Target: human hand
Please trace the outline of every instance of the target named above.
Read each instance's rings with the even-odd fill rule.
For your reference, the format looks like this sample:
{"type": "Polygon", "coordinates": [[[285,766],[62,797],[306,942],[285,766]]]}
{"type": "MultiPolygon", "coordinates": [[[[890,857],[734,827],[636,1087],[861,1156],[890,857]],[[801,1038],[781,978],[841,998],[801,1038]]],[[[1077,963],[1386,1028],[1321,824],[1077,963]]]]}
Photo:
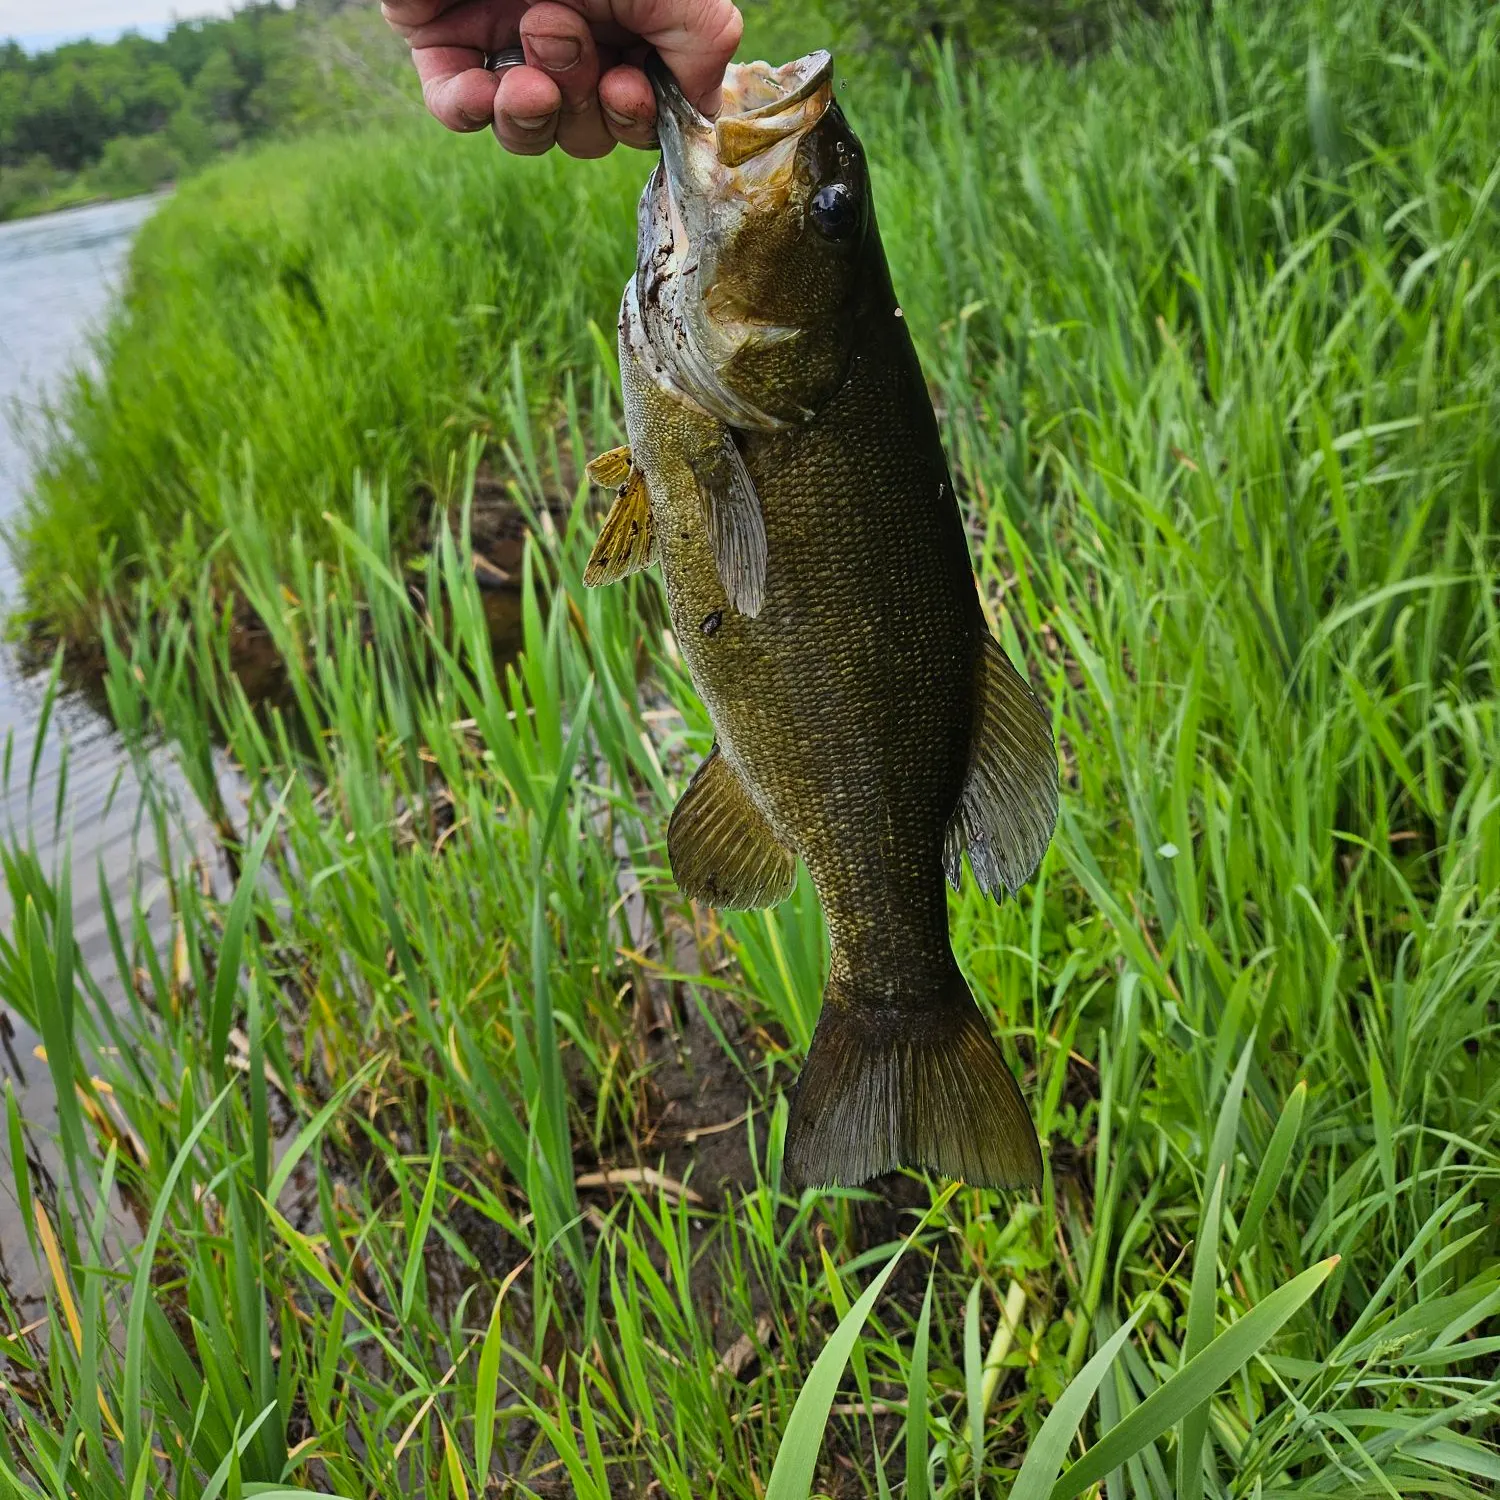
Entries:
{"type": "Polygon", "coordinates": [[[590,158],[606,155],[619,142],[644,148],[655,144],[655,100],[640,63],[654,46],[689,98],[708,115],[717,112],[724,71],[740,41],[743,22],[734,0],[383,0],[384,17],[410,45],[428,110],[452,131],[472,132],[492,125],[503,146],[518,154],[542,154],[555,143],[573,157],[590,158]],[[485,68],[485,57],[520,42],[527,62],[496,75],[485,68]]]}

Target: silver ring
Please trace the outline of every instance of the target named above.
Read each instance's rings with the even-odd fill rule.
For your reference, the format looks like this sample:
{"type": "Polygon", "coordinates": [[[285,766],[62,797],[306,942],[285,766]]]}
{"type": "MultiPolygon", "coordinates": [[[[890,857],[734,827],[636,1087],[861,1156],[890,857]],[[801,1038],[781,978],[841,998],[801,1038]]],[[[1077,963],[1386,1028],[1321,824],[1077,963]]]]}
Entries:
{"type": "Polygon", "coordinates": [[[504,49],[494,53],[485,53],[483,65],[486,70],[499,75],[514,67],[527,65],[523,47],[516,46],[504,49]]]}

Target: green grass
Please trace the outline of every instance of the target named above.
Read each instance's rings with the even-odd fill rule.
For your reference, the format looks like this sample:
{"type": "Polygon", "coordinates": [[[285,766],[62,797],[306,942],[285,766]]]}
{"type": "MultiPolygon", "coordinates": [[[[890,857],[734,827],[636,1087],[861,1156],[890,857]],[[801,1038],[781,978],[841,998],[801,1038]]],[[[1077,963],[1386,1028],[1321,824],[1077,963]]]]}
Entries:
{"type": "MultiPolygon", "coordinates": [[[[238,881],[171,860],[175,936],[154,944],[139,910],[118,912],[115,974],[79,965],[67,916],[72,875],[8,851],[17,927],[0,952],[0,990],[42,1034],[63,1098],[52,1174],[17,1173],[38,1265],[57,1238],[44,1328],[6,1306],[0,1481],[32,1494],[480,1493],[502,1474],[535,1494],[1074,1496],[1489,1496],[1500,1473],[1500,1070],[1500,640],[1496,548],[1500,21],[1477,4],[1408,11],[1366,0],[1315,23],[1240,7],[1138,33],[1081,68],[939,65],[932,94],[853,89],[848,105],[872,152],[895,276],[934,382],[995,628],[1050,703],[1065,759],[1064,816],[1038,881],[1003,907],[965,890],[951,906],[958,955],[1020,1066],[1051,1158],[1044,1192],[1024,1198],[904,1183],[899,1210],[859,1194],[789,1196],[779,1177],[782,1088],[805,1043],[824,958],[821,917],[806,888],[771,915],[687,911],[664,868],[665,817],[710,735],[660,621],[655,579],[596,593],[579,585],[598,509],[571,491],[578,457],[617,439],[610,369],[592,353],[586,288],[528,281],[541,256],[518,261],[514,319],[488,350],[486,462],[533,518],[518,662],[497,671],[473,570],[458,541],[409,570],[399,560],[407,465],[446,464],[426,406],[400,433],[334,424],[317,516],[298,488],[322,456],[254,448],[254,481],[210,467],[216,551],[149,545],[108,637],[111,705],[140,757],[164,851],[175,810],[147,752],[164,737],[232,837],[238,881]],[[285,706],[259,712],[234,680],[220,584],[239,586],[290,664],[285,706]],[[724,1131],[685,1142],[664,1103],[712,1086],[724,1131]],[[215,742],[244,768],[246,805],[217,803],[215,742]],[[599,1168],[663,1170],[706,1201],[646,1176],[601,1189],[599,1168]],[[386,472],[386,485],[339,480],[356,462],[386,472]],[[564,329],[513,356],[520,330],[564,329]]],[[[562,236],[586,195],[617,195],[613,221],[587,219],[580,283],[628,248],[632,170],[556,167],[524,230],[487,219],[464,233],[562,236]]],[[[422,323],[446,289],[412,287],[412,355],[459,334],[422,323]]],[[[186,432],[226,398],[212,383],[175,418],[186,432]]],[[[327,151],[316,170],[352,182],[352,160],[327,151]]],[[[463,507],[468,457],[442,489],[463,507]]],[[[202,227],[207,197],[173,207],[202,227]]]]}
{"type": "Polygon", "coordinates": [[[556,390],[555,375],[593,350],[590,319],[610,330],[633,255],[630,230],[642,159],[620,157],[585,173],[560,160],[507,162],[491,140],[453,139],[432,122],[399,116],[371,136],[317,135],[230,160],[187,184],[140,233],[123,308],[101,340],[102,374],[81,373],[65,394],[14,543],[25,575],[26,610],[45,632],[81,644],[97,640],[99,614],[118,568],[134,576],[152,546],[172,546],[195,561],[222,528],[221,489],[251,472],[273,533],[285,539],[294,523],[345,506],[354,472],[389,474],[402,496],[399,518],[409,523],[418,490],[450,499],[468,436],[504,436],[503,408],[513,347],[519,347],[538,393],[556,390]]]}
{"type": "MultiPolygon", "coordinates": [[[[355,472],[389,479],[399,531],[409,533],[432,495],[449,501],[471,436],[494,446],[508,434],[503,404],[512,352],[518,346],[538,402],[557,398],[561,371],[586,363],[600,338],[611,345],[621,289],[633,263],[633,208],[648,166],[641,153],[622,151],[584,171],[556,157],[534,162],[504,157],[487,134],[456,141],[424,114],[403,68],[395,82],[386,28],[350,11],[316,30],[309,41],[328,80],[316,101],[300,105],[307,122],[348,122],[245,151],[189,179],[139,236],[122,305],[99,341],[99,369],[79,372],[34,435],[40,456],[30,498],[10,537],[22,577],[20,620],[41,636],[92,652],[121,576],[138,577],[147,551],[164,545],[197,562],[222,528],[221,488],[252,473],[284,555],[292,523],[346,508],[355,472]]],[[[887,91],[891,63],[844,0],[817,0],[755,17],[752,47],[775,57],[847,39],[844,74],[856,89],[887,91]]]]}

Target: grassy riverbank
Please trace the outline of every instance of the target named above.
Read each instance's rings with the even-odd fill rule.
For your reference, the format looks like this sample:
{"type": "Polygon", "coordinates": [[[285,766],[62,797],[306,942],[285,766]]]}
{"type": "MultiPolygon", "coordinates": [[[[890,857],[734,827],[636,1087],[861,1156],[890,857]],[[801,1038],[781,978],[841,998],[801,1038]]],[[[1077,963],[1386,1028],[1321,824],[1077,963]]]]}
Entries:
{"type": "MultiPolygon", "coordinates": [[[[5,870],[20,917],[0,956],[0,990],[41,1031],[64,1102],[55,1170],[16,1173],[49,1294],[43,1314],[0,1298],[0,1481],[25,1494],[483,1493],[503,1473],[532,1495],[807,1496],[813,1471],[771,1473],[800,1390],[840,1316],[930,1208],[842,1377],[814,1482],[827,1495],[922,1494],[1172,1496],[1490,1495],[1495,1482],[1500,1273],[1500,625],[1495,548],[1500,321],[1493,145],[1500,122],[1500,22],[1482,6],[1446,6],[1426,32],[1370,0],[1309,37],[1295,11],[1162,27],[1085,66],[941,67],[931,92],[850,91],[849,111],[871,147],[894,272],[933,379],[995,629],[1050,704],[1065,760],[1064,817],[1039,879],[1013,903],[953,899],[955,948],[1018,1065],[1050,1151],[1045,1191],[1018,1199],[901,1181],[877,1194],[788,1195],[778,1173],[783,1101],[821,990],[822,922],[807,890],[770,915],[719,915],[683,906],[664,867],[665,817],[710,738],[661,620],[655,579],[596,593],[579,582],[598,510],[573,488],[579,456],[617,440],[612,372],[588,325],[612,315],[642,163],[506,165],[445,139],[422,144],[416,183],[392,182],[394,142],[321,143],[237,163],[182,194],[142,242],[132,303],[98,383],[80,388],[26,535],[35,602],[79,590],[54,624],[85,632],[113,567],[139,575],[107,630],[111,703],[135,743],[166,735],[210,806],[218,741],[246,772],[247,804],[219,807],[233,873],[171,867],[178,936],[158,949],[121,910],[114,973],[81,971],[66,918],[68,880],[11,849],[5,870]],[[517,666],[495,672],[485,592],[459,542],[412,574],[399,560],[419,490],[463,505],[481,450],[486,475],[530,521],[517,666]],[[249,601],[289,668],[278,709],[255,710],[234,678],[226,580],[249,601]]],[[[44,1158],[11,1108],[13,1160],[44,1158]]]]}
{"type": "Polygon", "coordinates": [[[590,319],[609,329],[632,258],[629,230],[642,162],[612,159],[587,174],[560,160],[497,164],[493,142],[454,139],[410,119],[375,137],[317,136],[236,159],[186,185],[141,232],[124,307],[105,336],[101,376],[82,375],[62,403],[63,427],[44,457],[18,537],[30,608],[43,630],[83,645],[96,635],[101,603],[153,546],[169,546],[195,562],[223,525],[223,494],[250,474],[283,548],[294,524],[345,508],[355,472],[390,478],[403,526],[421,493],[454,498],[458,463],[470,435],[504,436],[513,364],[518,358],[540,396],[556,397],[558,373],[591,355],[590,319]]]}

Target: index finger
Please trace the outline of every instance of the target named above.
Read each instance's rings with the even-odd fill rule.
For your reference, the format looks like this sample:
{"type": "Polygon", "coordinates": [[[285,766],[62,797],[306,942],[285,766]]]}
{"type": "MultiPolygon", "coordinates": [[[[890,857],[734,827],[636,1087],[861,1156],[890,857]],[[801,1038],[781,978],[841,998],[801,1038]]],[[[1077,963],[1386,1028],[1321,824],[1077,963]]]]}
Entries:
{"type": "MultiPolygon", "coordinates": [[[[653,45],[688,97],[704,114],[716,114],[721,101],[720,91],[725,70],[739,46],[743,31],[743,18],[733,0],[610,0],[609,8],[616,23],[653,45]]],[[[586,2],[582,6],[586,14],[594,7],[586,2]]]]}

